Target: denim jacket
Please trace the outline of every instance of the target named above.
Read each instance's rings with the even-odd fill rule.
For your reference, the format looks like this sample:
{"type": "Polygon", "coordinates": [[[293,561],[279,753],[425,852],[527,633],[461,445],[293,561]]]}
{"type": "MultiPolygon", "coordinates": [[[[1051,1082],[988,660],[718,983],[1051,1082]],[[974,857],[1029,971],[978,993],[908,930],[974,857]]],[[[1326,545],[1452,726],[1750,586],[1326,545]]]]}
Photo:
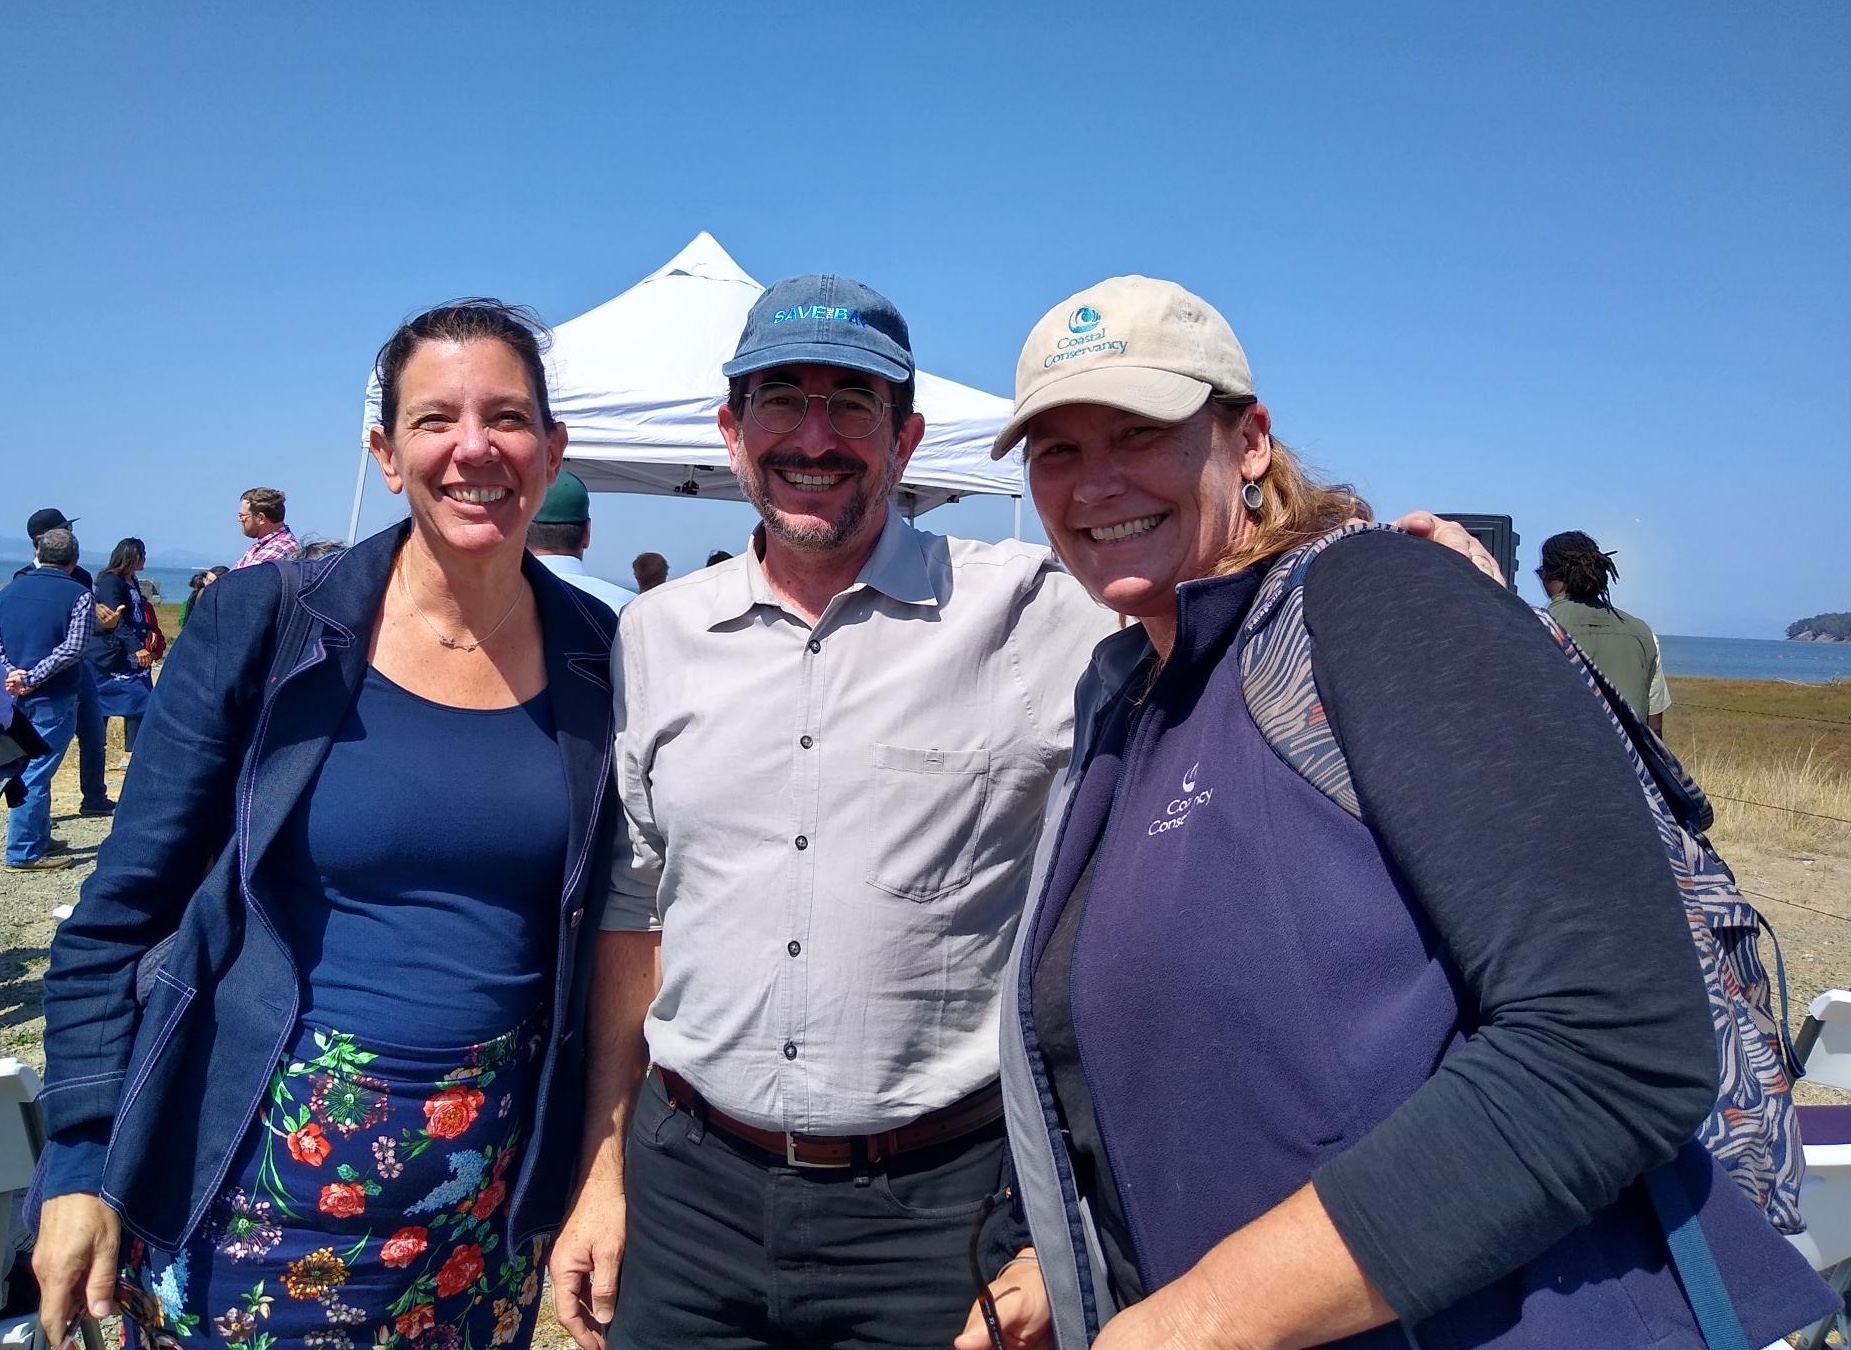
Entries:
{"type": "MultiPolygon", "coordinates": [[[[123,801],[75,912],[57,931],[45,982],[47,1082],[40,1101],[51,1140],[95,1138],[112,1121],[99,1190],[131,1231],[158,1248],[176,1249],[193,1233],[218,1189],[297,1022],[299,974],[275,920],[304,880],[267,863],[282,827],[314,778],[364,679],[370,634],[408,524],[400,524],[341,553],[302,564],[296,611],[300,646],[272,666],[279,635],[290,630],[277,567],[242,568],[203,592],[165,668],[139,739],[123,801]],[[136,1000],[137,963],[169,936],[172,942],[142,970],[146,1005],[136,1000]]],[[[614,738],[609,662],[616,622],[607,607],[560,581],[528,556],[522,569],[536,597],[550,694],[571,807],[549,1040],[541,1072],[533,1147],[523,1161],[511,1201],[511,1227],[518,1240],[558,1224],[575,1172],[584,1071],[581,1023],[617,817],[607,794],[614,738]]]]}

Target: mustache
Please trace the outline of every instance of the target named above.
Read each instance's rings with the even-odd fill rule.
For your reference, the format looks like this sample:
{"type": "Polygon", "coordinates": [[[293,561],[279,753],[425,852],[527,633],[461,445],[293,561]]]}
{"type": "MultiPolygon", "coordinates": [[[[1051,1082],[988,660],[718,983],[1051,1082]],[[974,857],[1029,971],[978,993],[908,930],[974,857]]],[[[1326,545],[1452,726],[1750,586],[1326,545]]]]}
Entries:
{"type": "Polygon", "coordinates": [[[813,458],[789,451],[781,451],[766,456],[759,462],[764,469],[773,470],[779,469],[818,473],[860,473],[865,471],[865,465],[843,453],[827,452],[813,458]]]}

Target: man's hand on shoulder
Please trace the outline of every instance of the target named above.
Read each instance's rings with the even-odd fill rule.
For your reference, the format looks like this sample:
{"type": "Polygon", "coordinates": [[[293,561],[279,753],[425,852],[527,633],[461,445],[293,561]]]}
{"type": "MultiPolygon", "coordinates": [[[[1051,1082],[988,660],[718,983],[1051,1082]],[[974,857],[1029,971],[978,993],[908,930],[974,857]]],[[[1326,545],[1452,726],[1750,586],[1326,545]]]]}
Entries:
{"type": "Polygon", "coordinates": [[[1392,522],[1396,527],[1416,536],[1427,538],[1465,556],[1479,570],[1501,585],[1508,583],[1497,561],[1469,531],[1455,521],[1426,511],[1413,511],[1392,522]]]}

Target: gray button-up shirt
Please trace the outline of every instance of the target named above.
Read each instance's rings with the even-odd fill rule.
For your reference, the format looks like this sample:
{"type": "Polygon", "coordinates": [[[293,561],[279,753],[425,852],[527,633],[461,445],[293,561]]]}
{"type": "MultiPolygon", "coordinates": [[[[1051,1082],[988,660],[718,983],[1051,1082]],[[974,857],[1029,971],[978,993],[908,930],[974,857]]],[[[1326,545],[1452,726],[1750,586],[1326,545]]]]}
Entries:
{"type": "Polygon", "coordinates": [[[607,930],[662,930],[662,988],[646,1019],[649,1052],[728,1114],[764,1128],[824,1135],[888,1130],[969,1094],[997,1077],[1000,984],[1025,894],[1039,822],[1051,784],[1069,759],[1074,686],[1096,642],[1118,626],[1041,547],[950,539],[914,530],[892,511],[859,581],[832,601],[813,628],[774,597],[754,550],[646,593],[623,611],[619,635],[616,778],[629,824],[629,857],[619,862],[604,919],[607,930]]]}

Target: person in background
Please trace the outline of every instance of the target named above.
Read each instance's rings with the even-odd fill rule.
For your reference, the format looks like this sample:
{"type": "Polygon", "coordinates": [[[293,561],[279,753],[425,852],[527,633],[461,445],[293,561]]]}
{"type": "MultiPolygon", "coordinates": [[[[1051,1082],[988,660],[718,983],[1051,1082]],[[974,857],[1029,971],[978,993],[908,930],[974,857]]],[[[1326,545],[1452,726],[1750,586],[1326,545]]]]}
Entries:
{"type": "Polygon", "coordinates": [[[51,782],[76,731],[80,667],[96,621],[96,603],[89,590],[74,578],[79,543],[67,527],[44,530],[35,542],[35,567],[0,590],[0,669],[6,689],[52,751],[28,763],[19,776],[26,790],[23,802],[9,812],[4,860],[6,870],[16,872],[54,870],[68,866],[69,856],[51,854],[51,782]]]}
{"type": "Polygon", "coordinates": [[[636,593],[589,574],[582,560],[591,538],[589,495],[581,479],[569,471],[562,471],[527,531],[527,550],[554,574],[608,605],[615,614],[636,597],[636,593]]]}
{"type": "Polygon", "coordinates": [[[57,1345],[78,1313],[121,1309],[144,1346],[526,1346],[538,1301],[545,1236],[565,1212],[581,1127],[581,998],[610,868],[616,801],[607,791],[614,728],[606,661],[616,626],[607,611],[524,556],[525,531],[559,468],[568,436],[547,403],[539,324],[524,312],[485,299],[440,306],[401,326],[377,357],[382,419],[369,433],[374,461],[410,518],[330,557],[237,570],[204,592],[164,671],[137,749],[136,785],[53,947],[46,977],[45,1198],[34,1256],[44,1327],[57,1345]]]}
{"type": "Polygon", "coordinates": [[[1663,675],[1658,639],[1646,622],[1612,605],[1608,586],[1620,576],[1612,554],[1604,551],[1583,531],[1557,533],[1543,542],[1537,574],[1549,597],[1548,611],[1575,640],[1584,653],[1647,722],[1653,732],[1662,733],[1663,714],[1672,703],[1663,675]]]}
{"type": "Polygon", "coordinates": [[[311,536],[302,542],[294,555],[297,560],[310,560],[327,556],[345,550],[349,545],[339,540],[311,536]]]}
{"type": "MultiPolygon", "coordinates": [[[[106,725],[98,703],[96,686],[88,664],[80,664],[77,679],[77,721],[75,739],[78,747],[80,794],[79,816],[107,818],[113,814],[116,805],[108,795],[105,776],[106,762],[106,725]]],[[[72,529],[75,522],[54,507],[32,512],[25,529],[35,548],[39,535],[52,528],[72,529]]],[[[95,628],[106,631],[119,620],[119,612],[98,607],[95,617],[95,628]]],[[[92,576],[79,564],[73,566],[72,575],[87,591],[93,586],[92,576]]],[[[14,574],[21,577],[33,569],[29,566],[14,574]]]]}
{"type": "Polygon", "coordinates": [[[296,536],[284,522],[286,504],[283,492],[275,488],[257,487],[248,490],[241,496],[238,517],[241,533],[255,541],[233,565],[233,571],[264,562],[294,557],[300,546],[296,536]]]}
{"type": "Polygon", "coordinates": [[[717,565],[730,559],[734,556],[730,551],[717,549],[710,552],[704,565],[710,567],[717,565]]]}
{"type": "Polygon", "coordinates": [[[212,584],[231,569],[222,565],[217,565],[208,569],[195,573],[190,580],[190,593],[183,602],[179,613],[178,624],[183,629],[187,620],[204,589],[212,584]]]}
{"type": "Polygon", "coordinates": [[[103,717],[122,717],[124,751],[120,766],[126,768],[131,763],[135,744],[153,688],[151,669],[158,655],[151,603],[146,600],[136,576],[146,563],[144,542],[134,537],[122,539],[112,551],[106,567],[92,588],[99,606],[120,612],[120,620],[111,630],[94,632],[86,646],[86,659],[95,681],[103,717]]]}
{"type": "MultiPolygon", "coordinates": [[[[1046,819],[1004,995],[1002,1067],[1015,1178],[1034,1239],[992,1289],[1015,1344],[1118,1350],[1284,1347],[1698,1350],[1704,1344],[1640,1177],[1673,1160],[1754,1347],[1821,1316],[1839,1301],[1693,1135],[1716,1104],[1718,1063],[1703,975],[1652,814],[1606,713],[1527,606],[1458,558],[1393,531],[1346,528],[1360,512],[1349,488],[1321,483],[1277,440],[1236,335],[1215,308],[1171,282],[1119,276],[1067,298],[1034,325],[1017,365],[1015,414],[994,445],[998,457],[1026,436],[1026,481],[1053,549],[1083,587],[1135,624],[1101,642],[1078,692],[1073,768],[1046,819]],[[1264,696],[1278,688],[1312,690],[1309,704],[1264,696]]],[[[957,1350],[983,1350],[990,1340],[974,1309],[957,1350]]]]}
{"type": "Polygon", "coordinates": [[[645,552],[636,556],[632,564],[633,575],[637,581],[639,593],[648,591],[660,586],[669,579],[669,566],[665,556],[654,552],[645,552]]]}

